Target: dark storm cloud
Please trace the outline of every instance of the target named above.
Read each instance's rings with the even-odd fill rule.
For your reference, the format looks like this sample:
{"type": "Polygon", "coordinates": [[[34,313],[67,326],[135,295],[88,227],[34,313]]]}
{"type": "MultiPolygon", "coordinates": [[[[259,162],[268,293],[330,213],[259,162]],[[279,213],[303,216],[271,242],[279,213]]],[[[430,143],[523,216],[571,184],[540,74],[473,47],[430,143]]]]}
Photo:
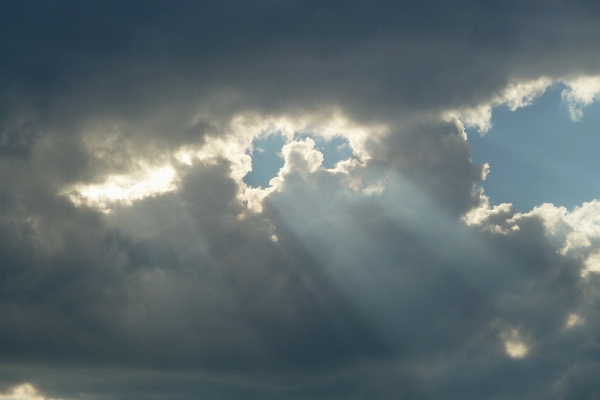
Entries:
{"type": "Polygon", "coordinates": [[[272,243],[265,232],[258,232],[252,221],[236,221],[235,184],[227,175],[226,165],[220,165],[206,171],[198,171],[188,178],[179,194],[145,201],[128,210],[116,210],[111,218],[119,224],[118,229],[107,227],[91,215],[83,216],[64,203],[54,208],[46,204],[49,215],[37,216],[24,226],[7,226],[3,270],[4,325],[2,340],[7,361],[28,355],[42,360],[65,359],[84,363],[90,357],[101,363],[180,367],[189,366],[215,369],[238,370],[271,368],[274,360],[283,368],[336,363],[356,353],[381,353],[382,347],[330,284],[321,278],[309,255],[294,249],[284,252],[272,243]],[[46,255],[33,242],[49,236],[46,255]],[[51,321],[60,321],[52,332],[46,330],[51,321]],[[339,321],[330,322],[327,313],[334,313],[339,321]],[[266,346],[265,353],[253,353],[266,346]]]}
{"type": "MultiPolygon", "coordinates": [[[[179,193],[136,202],[131,209],[116,209],[104,226],[89,213],[51,224],[68,247],[21,260],[16,255],[32,254],[9,243],[7,258],[16,264],[3,278],[3,357],[6,370],[59,396],[93,391],[114,398],[179,395],[183,397],[213,391],[215,397],[359,398],[377,393],[386,398],[402,393],[419,398],[435,397],[440,391],[450,398],[464,398],[466,389],[474,397],[520,394],[524,398],[545,398],[553,381],[575,357],[568,351],[579,342],[562,334],[565,316],[581,299],[577,261],[565,261],[546,240],[540,220],[527,219],[513,236],[479,235],[463,227],[411,182],[392,180],[382,198],[354,197],[343,183],[326,171],[304,178],[292,170],[282,191],[268,203],[264,213],[277,228],[278,243],[271,242],[260,218],[237,220],[234,184],[227,176],[227,164],[191,171],[179,193]],[[534,336],[539,356],[521,362],[508,360],[498,339],[508,321],[534,336]],[[66,367],[64,375],[44,369],[44,364],[58,362],[63,365],[89,366],[90,377],[81,378],[66,367]],[[36,360],[31,370],[22,365],[27,360],[36,360]],[[215,188],[217,182],[221,191],[204,191],[203,187],[215,188]],[[94,368],[108,368],[99,377],[94,368]],[[348,367],[359,360],[366,360],[353,369],[348,367]],[[268,376],[278,372],[275,382],[268,376]],[[546,346],[552,357],[544,356],[546,346]],[[528,380],[518,380],[526,372],[528,380]]],[[[27,246],[28,240],[20,236],[19,246],[27,246]]]]}
{"type": "Polygon", "coordinates": [[[455,125],[451,123],[423,123],[419,126],[407,128],[400,126],[398,130],[377,143],[370,143],[370,150],[374,157],[369,163],[385,168],[392,168],[406,178],[419,184],[431,196],[436,199],[440,207],[460,213],[464,212],[479,203],[479,193],[473,190],[473,185],[480,182],[485,176],[485,165],[474,165],[471,161],[471,147],[463,138],[455,125]]]}
{"type": "Polygon", "coordinates": [[[190,99],[227,88],[239,94],[236,106],[267,109],[308,108],[334,103],[366,117],[383,113],[388,116],[404,111],[473,101],[504,85],[508,79],[597,70],[598,56],[595,50],[597,6],[589,3],[540,2],[423,2],[346,3],[338,2],[237,2],[221,5],[210,3],[181,2],[176,6],[154,2],[103,3],[88,5],[74,2],[38,4],[24,3],[4,3],[3,59],[12,60],[3,67],[4,84],[14,93],[36,95],[25,99],[42,107],[58,107],[75,94],[80,105],[69,102],[67,111],[71,113],[86,106],[130,118],[148,112],[147,107],[160,107],[174,100],[190,99]]]}
{"type": "Polygon", "coordinates": [[[266,113],[299,112],[337,105],[359,119],[395,118],[416,111],[428,111],[476,103],[502,87],[508,80],[594,71],[599,61],[595,50],[597,7],[590,3],[532,2],[406,3],[277,2],[212,4],[208,3],[182,2],[175,6],[155,2],[57,3],[3,2],[2,36],[2,71],[2,155],[27,156],[38,139],[52,131],[66,137],[82,160],[70,169],[92,174],[84,149],[79,148],[77,132],[89,121],[127,121],[130,129],[122,133],[136,144],[162,148],[197,142],[211,127],[211,120],[191,122],[198,109],[209,109],[213,118],[249,109],[266,113]]]}
{"type": "Polygon", "coordinates": [[[484,177],[485,167],[471,164],[471,149],[454,123],[441,121],[439,112],[488,101],[512,80],[599,73],[600,9],[594,2],[176,2],[5,2],[0,2],[0,119],[0,303],[0,390],[29,381],[49,396],[64,398],[355,398],[544,399],[591,398],[598,393],[598,275],[580,276],[588,255],[599,245],[590,233],[590,244],[564,253],[565,237],[554,238],[540,213],[516,217],[513,209],[496,210],[467,227],[459,217],[484,201],[474,186],[484,177]],[[265,200],[263,213],[249,213],[238,197],[238,182],[231,178],[232,161],[221,157],[188,165],[172,162],[180,179],[178,190],[113,205],[110,215],[72,203],[62,190],[76,183],[101,184],[107,176],[138,171],[140,161],[163,165],[184,145],[197,146],[230,133],[231,119],[247,111],[264,117],[326,113],[337,108],[353,122],[385,124],[390,132],[366,140],[365,148],[371,158],[344,173],[311,168],[301,143],[290,152],[281,186],[265,200]],[[526,356],[509,357],[508,346],[527,351],[526,356]],[[564,327],[571,313],[586,321],[564,327]]]}

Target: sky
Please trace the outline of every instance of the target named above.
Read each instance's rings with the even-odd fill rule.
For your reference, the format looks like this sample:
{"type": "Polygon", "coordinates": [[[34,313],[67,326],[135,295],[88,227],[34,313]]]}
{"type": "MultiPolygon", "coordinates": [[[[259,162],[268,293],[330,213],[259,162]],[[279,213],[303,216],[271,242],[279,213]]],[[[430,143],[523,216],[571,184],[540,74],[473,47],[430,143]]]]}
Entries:
{"type": "Polygon", "coordinates": [[[570,210],[586,201],[597,198],[600,191],[599,182],[595,179],[595,171],[600,171],[600,159],[596,154],[600,144],[600,104],[596,102],[588,106],[580,119],[573,120],[570,116],[568,108],[561,98],[561,93],[566,89],[563,84],[548,89],[530,105],[513,111],[504,106],[492,110],[492,128],[482,136],[475,128],[467,129],[470,143],[473,147],[473,163],[489,163],[491,172],[480,185],[495,203],[512,203],[522,212],[529,211],[537,205],[547,202],[559,206],[563,206],[570,210]]]}
{"type": "Polygon", "coordinates": [[[336,1],[108,2],[0,0],[0,257],[0,400],[250,399],[474,399],[599,399],[600,395],[600,190],[596,171],[600,170],[600,3],[585,0],[342,2],[336,1]]]}

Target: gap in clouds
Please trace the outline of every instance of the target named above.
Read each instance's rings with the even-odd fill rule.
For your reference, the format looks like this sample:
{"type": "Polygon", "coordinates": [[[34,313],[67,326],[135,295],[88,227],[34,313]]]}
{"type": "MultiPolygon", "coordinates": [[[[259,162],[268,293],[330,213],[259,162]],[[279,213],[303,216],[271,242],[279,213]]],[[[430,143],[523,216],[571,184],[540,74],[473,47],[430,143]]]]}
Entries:
{"type": "Polygon", "coordinates": [[[581,121],[572,121],[567,105],[561,101],[561,93],[567,86],[560,83],[550,86],[542,96],[534,100],[532,105],[511,111],[505,104],[492,109],[492,128],[483,136],[473,127],[467,128],[468,140],[473,147],[473,163],[478,164],[486,162],[490,164],[490,172],[481,186],[493,204],[511,203],[519,210],[524,212],[544,203],[551,203],[571,209],[585,201],[600,198],[600,182],[595,178],[596,172],[600,170],[600,159],[597,155],[597,150],[600,146],[600,104],[596,102],[584,108],[581,121]]]}
{"type": "Polygon", "coordinates": [[[354,154],[347,138],[338,136],[328,139],[318,136],[313,136],[309,134],[302,134],[298,137],[303,140],[310,136],[315,142],[315,148],[323,154],[323,160],[322,167],[329,169],[335,168],[336,164],[340,161],[348,159],[354,156],[354,154]]]}
{"type": "MultiPolygon", "coordinates": [[[[249,186],[255,188],[266,188],[270,186],[270,181],[277,176],[278,172],[284,165],[284,160],[281,153],[283,147],[286,143],[286,138],[282,135],[281,131],[277,131],[266,136],[261,136],[254,139],[252,143],[252,148],[245,153],[252,157],[252,170],[244,176],[243,182],[249,186]]],[[[296,132],[294,136],[296,140],[305,140],[310,137],[315,143],[315,149],[319,151],[323,154],[322,168],[333,169],[339,161],[346,160],[353,157],[354,153],[347,138],[336,136],[329,138],[324,138],[311,132],[296,132]]]]}
{"type": "Polygon", "coordinates": [[[252,169],[243,179],[244,183],[252,187],[256,188],[260,187],[264,188],[268,187],[271,179],[277,176],[277,173],[284,164],[284,160],[281,156],[281,150],[286,141],[279,130],[278,132],[270,134],[264,137],[258,137],[253,140],[252,145],[252,151],[249,150],[245,153],[250,155],[252,159],[252,169]]]}

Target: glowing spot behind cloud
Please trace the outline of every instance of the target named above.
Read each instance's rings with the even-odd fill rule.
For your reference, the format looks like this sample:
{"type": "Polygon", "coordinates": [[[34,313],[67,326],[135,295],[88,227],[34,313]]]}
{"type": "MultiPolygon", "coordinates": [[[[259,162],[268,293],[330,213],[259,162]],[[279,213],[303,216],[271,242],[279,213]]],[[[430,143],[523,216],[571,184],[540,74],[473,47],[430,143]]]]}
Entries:
{"type": "Polygon", "coordinates": [[[568,329],[572,328],[576,326],[581,325],[584,323],[584,318],[583,318],[579,315],[575,313],[573,313],[568,316],[565,326],[568,329]]]}
{"type": "Polygon", "coordinates": [[[0,400],[60,400],[46,397],[38,393],[37,389],[32,385],[28,383],[25,383],[15,387],[9,392],[4,394],[0,394],[0,400]]]}
{"type": "Polygon", "coordinates": [[[510,357],[519,359],[525,357],[529,352],[529,348],[525,342],[522,338],[518,329],[512,329],[508,331],[503,333],[501,337],[504,342],[504,346],[506,354],[510,357]]]}
{"type": "Polygon", "coordinates": [[[169,165],[160,168],[142,167],[140,170],[130,174],[116,175],[108,176],[102,184],[80,184],[69,188],[63,192],[77,205],[83,204],[109,212],[111,203],[124,203],[130,205],[133,201],[160,194],[176,190],[177,186],[175,170],[169,165]]]}

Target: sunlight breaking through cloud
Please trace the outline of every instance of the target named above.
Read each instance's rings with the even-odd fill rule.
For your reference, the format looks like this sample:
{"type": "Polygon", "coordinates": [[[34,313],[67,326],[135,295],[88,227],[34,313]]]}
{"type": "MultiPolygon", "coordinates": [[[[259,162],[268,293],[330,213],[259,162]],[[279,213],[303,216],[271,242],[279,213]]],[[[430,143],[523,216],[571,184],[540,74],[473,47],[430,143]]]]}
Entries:
{"type": "Polygon", "coordinates": [[[515,328],[502,333],[501,338],[503,339],[505,348],[506,354],[512,358],[518,359],[523,358],[528,355],[529,351],[529,347],[523,339],[518,329],[515,328]]]}
{"type": "Polygon", "coordinates": [[[142,164],[140,169],[130,174],[114,175],[108,176],[102,184],[79,184],[68,188],[62,193],[70,198],[73,203],[77,205],[85,204],[99,209],[105,212],[110,212],[111,203],[121,203],[127,205],[131,205],[134,201],[142,199],[146,197],[155,196],[176,190],[177,186],[177,178],[175,169],[169,165],[157,168],[153,168],[142,164]]]}
{"type": "MultiPolygon", "coordinates": [[[[260,204],[266,196],[277,190],[290,168],[292,153],[299,154],[308,161],[310,173],[322,166],[323,154],[315,148],[315,141],[309,137],[304,140],[294,140],[298,136],[315,136],[330,140],[339,136],[347,141],[344,145],[350,147],[351,158],[339,161],[331,171],[344,172],[350,167],[368,160],[371,156],[365,146],[367,140],[375,141],[384,136],[389,128],[384,124],[375,124],[366,126],[355,123],[336,110],[326,115],[314,114],[314,115],[267,117],[254,114],[242,113],[233,117],[225,131],[225,135],[207,137],[201,146],[184,146],[176,151],[170,156],[184,166],[193,167],[195,163],[211,164],[220,159],[226,159],[231,165],[231,178],[235,180],[239,188],[239,198],[251,211],[259,212],[262,208],[260,204]],[[281,151],[287,161],[266,188],[254,188],[244,183],[244,178],[252,169],[251,155],[247,154],[256,138],[268,136],[276,133],[281,134],[287,140],[281,151]]],[[[176,169],[172,166],[153,167],[145,160],[137,162],[138,167],[133,172],[107,176],[101,184],[86,184],[82,183],[70,186],[62,191],[74,204],[91,206],[107,213],[111,210],[112,204],[130,205],[135,201],[177,190],[179,179],[176,169]]]]}
{"type": "Polygon", "coordinates": [[[57,398],[50,398],[43,395],[39,393],[35,387],[29,383],[24,383],[13,388],[8,392],[4,394],[0,393],[0,400],[62,400],[57,398]]]}
{"type": "Polygon", "coordinates": [[[569,329],[573,328],[579,325],[582,325],[585,321],[585,319],[578,314],[574,313],[571,313],[570,315],[569,313],[565,326],[568,330],[569,329]]]}
{"type": "Polygon", "coordinates": [[[600,8],[588,1],[541,1],[261,2],[85,2],[32,0],[0,3],[2,77],[0,91],[0,400],[31,400],[214,399],[348,400],[589,399],[600,393],[600,360],[594,357],[600,325],[600,212],[597,143],[600,120],[600,8]]]}

